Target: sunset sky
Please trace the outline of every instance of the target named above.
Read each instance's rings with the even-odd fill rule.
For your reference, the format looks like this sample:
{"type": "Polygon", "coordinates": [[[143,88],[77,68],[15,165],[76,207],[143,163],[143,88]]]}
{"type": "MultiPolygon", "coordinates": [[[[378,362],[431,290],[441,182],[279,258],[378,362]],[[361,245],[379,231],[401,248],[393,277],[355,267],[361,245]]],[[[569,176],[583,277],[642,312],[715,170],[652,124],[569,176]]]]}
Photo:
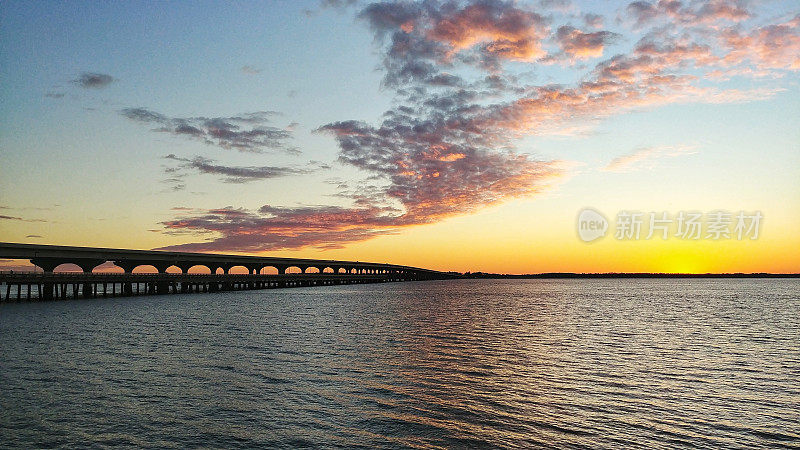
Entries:
{"type": "Polygon", "coordinates": [[[320,2],[0,2],[0,241],[68,245],[274,255],[398,263],[443,270],[515,273],[558,272],[800,272],[800,4],[796,1],[686,1],[584,2],[568,0],[378,2],[331,0],[320,2]],[[719,212],[762,214],[758,239],[684,239],[677,237],[645,239],[650,213],[719,212]],[[586,206],[601,212],[610,222],[607,236],[587,244],[577,236],[576,218],[586,206]],[[614,238],[618,212],[640,211],[645,221],[640,240],[614,238]]]}

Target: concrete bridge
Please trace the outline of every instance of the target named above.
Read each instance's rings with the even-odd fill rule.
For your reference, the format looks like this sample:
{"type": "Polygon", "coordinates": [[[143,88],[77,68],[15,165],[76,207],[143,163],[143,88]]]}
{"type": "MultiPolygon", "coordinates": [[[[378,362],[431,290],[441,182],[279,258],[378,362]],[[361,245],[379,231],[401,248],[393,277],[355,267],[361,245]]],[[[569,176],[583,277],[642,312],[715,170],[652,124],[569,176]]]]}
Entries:
{"type": "Polygon", "coordinates": [[[13,285],[17,290],[15,298],[22,299],[25,285],[25,298],[54,299],[70,296],[99,297],[101,285],[103,296],[107,296],[110,282],[112,295],[157,294],[220,291],[235,289],[263,289],[268,288],[393,281],[425,280],[451,278],[453,274],[408,266],[354,261],[247,256],[197,253],[81,247],[9,243],[0,243],[0,258],[25,259],[42,269],[44,273],[0,273],[0,282],[6,286],[5,300],[10,299],[13,285]],[[121,269],[124,273],[93,273],[93,269],[109,261],[121,269]],[[53,270],[64,264],[76,264],[84,273],[57,273],[53,270]],[[153,266],[158,274],[132,273],[138,266],[153,266]],[[207,268],[210,274],[189,273],[189,269],[199,266],[207,268]],[[230,269],[241,266],[247,274],[232,273],[230,269]],[[277,271],[277,275],[261,273],[270,266],[277,271]],[[299,268],[299,273],[287,273],[291,267],[299,268]]]}

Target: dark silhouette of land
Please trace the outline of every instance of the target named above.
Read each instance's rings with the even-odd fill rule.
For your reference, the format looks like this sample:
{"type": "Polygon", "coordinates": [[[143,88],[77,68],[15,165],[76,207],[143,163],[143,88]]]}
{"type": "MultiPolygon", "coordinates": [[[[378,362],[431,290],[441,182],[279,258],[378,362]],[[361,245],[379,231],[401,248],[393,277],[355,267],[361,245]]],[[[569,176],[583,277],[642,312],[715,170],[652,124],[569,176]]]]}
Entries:
{"type": "Polygon", "coordinates": [[[560,272],[529,274],[502,274],[479,272],[467,272],[461,276],[465,278],[488,279],[495,279],[510,278],[517,279],[521,278],[540,279],[579,279],[584,278],[588,279],[621,278],[800,278],[800,273],[711,273],[697,274],[675,273],[570,273],[560,272]]]}

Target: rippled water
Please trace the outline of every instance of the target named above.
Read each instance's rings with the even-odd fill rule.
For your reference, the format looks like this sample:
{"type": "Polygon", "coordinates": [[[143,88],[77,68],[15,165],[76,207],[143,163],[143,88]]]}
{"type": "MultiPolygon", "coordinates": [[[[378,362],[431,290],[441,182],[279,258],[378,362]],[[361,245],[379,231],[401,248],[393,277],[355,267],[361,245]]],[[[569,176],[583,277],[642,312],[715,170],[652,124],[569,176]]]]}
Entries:
{"type": "Polygon", "coordinates": [[[90,444],[144,447],[297,447],[301,446],[382,447],[475,447],[555,445],[580,447],[659,446],[800,446],[800,280],[465,280],[87,300],[0,305],[0,445],[22,447],[80,446],[90,444]]]}

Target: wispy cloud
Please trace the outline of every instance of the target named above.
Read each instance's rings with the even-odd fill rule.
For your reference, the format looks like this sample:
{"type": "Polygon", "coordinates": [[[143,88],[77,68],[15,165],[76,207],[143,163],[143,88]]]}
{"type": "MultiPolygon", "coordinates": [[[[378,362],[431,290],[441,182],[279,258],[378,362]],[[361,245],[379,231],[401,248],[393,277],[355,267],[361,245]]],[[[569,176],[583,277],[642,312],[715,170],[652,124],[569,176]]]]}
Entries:
{"type": "Polygon", "coordinates": [[[604,17],[600,15],[591,13],[584,13],[582,16],[584,24],[588,27],[595,29],[599,29],[603,27],[605,22],[604,17]]]}
{"type": "Polygon", "coordinates": [[[313,17],[322,10],[327,9],[335,9],[341,11],[345,10],[350,7],[358,4],[360,0],[319,0],[317,8],[309,9],[308,8],[303,10],[304,14],[309,17],[313,17]]]}
{"type": "Polygon", "coordinates": [[[697,146],[691,146],[686,145],[682,146],[674,146],[646,147],[637,149],[627,154],[614,158],[605,166],[601,168],[602,171],[615,172],[627,172],[647,167],[645,163],[661,158],[674,157],[696,153],[697,146]]]}
{"type": "Polygon", "coordinates": [[[25,222],[47,222],[47,220],[43,219],[28,219],[21,217],[16,216],[0,215],[0,220],[20,221],[25,222]]]}
{"type": "MultiPolygon", "coordinates": [[[[213,160],[198,156],[191,158],[186,158],[178,157],[171,153],[164,158],[175,161],[179,163],[177,167],[180,169],[195,171],[199,173],[217,175],[221,176],[223,181],[229,183],[245,183],[258,180],[262,180],[293,175],[297,175],[310,173],[312,171],[304,168],[273,166],[229,166],[218,164],[213,160]]],[[[168,167],[166,171],[172,175],[171,180],[176,181],[181,180],[182,173],[180,179],[176,174],[175,167],[168,167]]]]}
{"type": "Polygon", "coordinates": [[[603,55],[604,49],[607,45],[616,41],[622,36],[614,32],[606,31],[586,32],[568,25],[565,25],[558,28],[555,37],[556,42],[565,54],[575,60],[579,60],[600,57],[603,55]]]}
{"type": "Polygon", "coordinates": [[[241,67],[241,71],[246,74],[251,75],[255,75],[261,73],[261,70],[256,68],[256,67],[249,65],[245,65],[241,67]]]}
{"type": "Polygon", "coordinates": [[[740,22],[751,17],[750,13],[741,1],[735,0],[713,0],[688,2],[684,3],[676,0],[658,0],[654,2],[644,1],[633,1],[625,9],[627,17],[633,20],[637,27],[641,27],[652,24],[674,23],[683,26],[708,25],[721,22],[740,22]]]}
{"type": "Polygon", "coordinates": [[[121,115],[132,121],[158,126],[151,131],[168,133],[173,135],[197,140],[226,149],[233,149],[241,151],[258,153],[268,150],[279,150],[298,155],[299,149],[289,144],[292,134],[290,130],[267,125],[270,117],[279,114],[273,111],[261,111],[228,117],[192,117],[186,118],[168,117],[160,113],[144,108],[126,108],[120,111],[121,115]]]}
{"type": "Polygon", "coordinates": [[[106,74],[90,72],[84,72],[77,78],[72,81],[83,88],[97,89],[106,87],[116,80],[115,78],[110,75],[106,74]]]}
{"type": "Polygon", "coordinates": [[[37,207],[31,206],[19,207],[15,207],[3,205],[0,205],[0,210],[23,211],[50,211],[60,206],[56,204],[51,207],[37,207]]]}

